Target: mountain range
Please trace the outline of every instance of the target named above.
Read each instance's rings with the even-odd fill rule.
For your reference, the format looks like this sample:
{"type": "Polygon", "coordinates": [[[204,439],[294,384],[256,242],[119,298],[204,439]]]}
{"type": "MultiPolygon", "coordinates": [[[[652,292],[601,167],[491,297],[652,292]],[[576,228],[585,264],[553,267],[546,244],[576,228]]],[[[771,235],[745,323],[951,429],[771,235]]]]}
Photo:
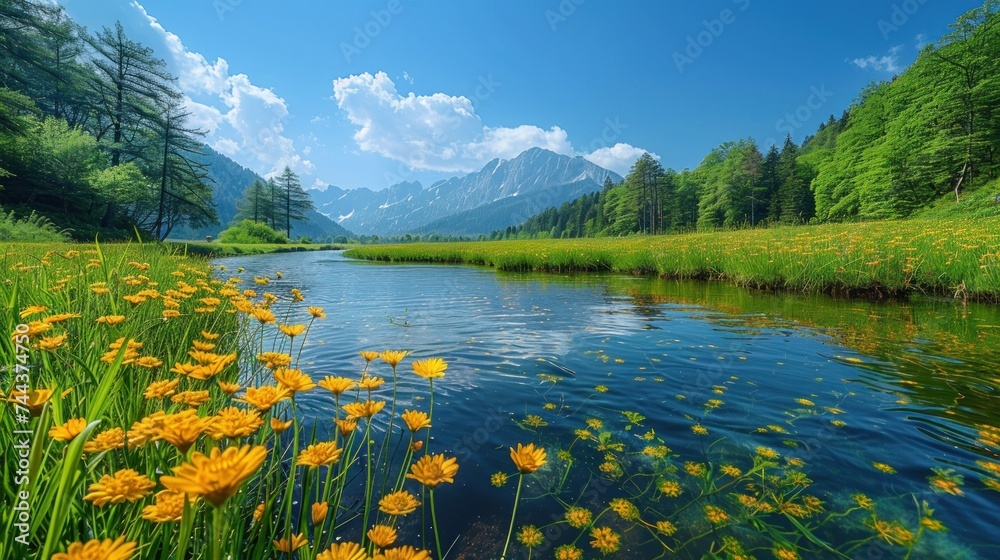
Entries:
{"type": "Polygon", "coordinates": [[[332,186],[322,190],[309,190],[318,211],[348,230],[365,235],[395,235],[409,233],[456,235],[480,235],[521,223],[530,217],[548,208],[600,190],[608,177],[615,183],[622,181],[622,177],[581,157],[570,157],[539,148],[533,148],[510,160],[496,159],[486,164],[480,171],[438,182],[427,188],[416,182],[402,182],[380,191],[364,188],[347,190],[332,186]]]}

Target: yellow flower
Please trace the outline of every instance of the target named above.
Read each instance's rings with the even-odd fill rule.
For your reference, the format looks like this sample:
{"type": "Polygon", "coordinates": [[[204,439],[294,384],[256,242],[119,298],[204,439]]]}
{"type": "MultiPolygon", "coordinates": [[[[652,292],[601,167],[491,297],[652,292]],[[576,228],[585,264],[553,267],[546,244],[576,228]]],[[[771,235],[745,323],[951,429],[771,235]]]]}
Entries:
{"type": "Polygon", "coordinates": [[[677,528],[674,524],[667,520],[663,520],[656,523],[656,529],[665,535],[670,536],[674,534],[677,530],[677,528]]]}
{"type": "Polygon", "coordinates": [[[518,443],[516,450],[510,447],[510,457],[521,474],[527,474],[533,473],[546,464],[546,452],[544,448],[538,447],[531,443],[526,446],[518,443]]]}
{"type": "Polygon", "coordinates": [[[30,338],[34,338],[37,335],[48,331],[52,329],[52,324],[40,321],[32,321],[27,324],[28,328],[26,333],[17,333],[20,334],[27,334],[30,338]]]}
{"type": "Polygon", "coordinates": [[[380,354],[380,358],[394,368],[404,359],[408,352],[404,350],[402,351],[397,351],[385,350],[380,354]]]}
{"type": "Polygon", "coordinates": [[[323,319],[327,318],[322,307],[311,306],[307,308],[307,312],[314,318],[323,319]]]}
{"type": "Polygon", "coordinates": [[[54,315],[44,318],[42,321],[49,324],[54,324],[58,323],[63,322],[69,319],[82,317],[80,313],[63,313],[61,314],[54,315]]]}
{"type": "Polygon", "coordinates": [[[161,439],[161,429],[167,416],[163,411],[156,411],[150,415],[134,423],[127,433],[127,441],[130,447],[141,447],[152,441],[156,441],[161,439]]]}
{"type": "Polygon", "coordinates": [[[262,519],[266,509],[266,504],[262,501],[255,509],[253,514],[253,518],[255,522],[259,521],[262,519]]]}
{"type": "Polygon", "coordinates": [[[336,423],[341,434],[345,438],[353,432],[357,427],[357,418],[348,418],[346,419],[337,419],[336,423]]]}
{"type": "Polygon", "coordinates": [[[370,362],[374,360],[380,356],[379,352],[373,351],[361,351],[360,354],[366,362],[370,362]]]}
{"type": "Polygon", "coordinates": [[[399,491],[385,496],[379,501],[380,511],[389,515],[397,516],[398,515],[407,515],[413,512],[421,503],[410,493],[406,491],[399,491]]]}
{"type": "Polygon", "coordinates": [[[323,442],[310,445],[304,450],[300,452],[296,464],[300,466],[307,466],[313,468],[325,465],[329,465],[338,461],[342,453],[342,449],[337,448],[336,441],[323,442]]]}
{"type": "Polygon", "coordinates": [[[290,541],[284,537],[273,541],[274,546],[279,552],[290,553],[308,544],[308,540],[303,533],[296,535],[292,535],[290,541]]]}
{"type": "Polygon", "coordinates": [[[384,378],[364,376],[359,384],[360,388],[370,391],[376,389],[385,383],[384,378]]]}
{"type": "Polygon", "coordinates": [[[367,532],[367,537],[379,548],[386,548],[394,543],[397,539],[397,533],[395,529],[389,526],[383,525],[376,525],[367,532]]]}
{"type": "Polygon", "coordinates": [[[152,369],[162,366],[163,362],[155,357],[151,356],[146,356],[139,358],[133,362],[134,365],[148,369],[152,369]]]}
{"type": "Polygon", "coordinates": [[[345,542],[337,544],[333,544],[329,549],[318,554],[315,560],[368,560],[368,556],[365,551],[358,543],[350,542],[345,542]]]}
{"type": "Polygon", "coordinates": [[[170,490],[164,490],[157,493],[155,497],[155,504],[147,506],[142,510],[142,518],[153,522],[160,523],[180,521],[183,515],[185,495],[181,493],[170,490]]]}
{"type": "Polygon", "coordinates": [[[67,338],[66,333],[51,337],[44,337],[39,340],[37,344],[39,349],[49,351],[56,350],[64,344],[67,338]]]}
{"type": "Polygon", "coordinates": [[[163,419],[159,432],[160,438],[177,447],[182,454],[186,453],[210,423],[208,419],[199,417],[195,411],[189,409],[178,413],[166,415],[163,419]]]}
{"type": "Polygon", "coordinates": [[[234,407],[228,407],[221,410],[211,421],[208,427],[208,433],[216,440],[223,438],[241,438],[250,436],[264,424],[258,412],[250,410],[245,410],[234,407]]]}
{"type": "Polygon", "coordinates": [[[592,512],[584,508],[575,506],[568,509],[565,514],[565,518],[572,528],[581,529],[591,524],[592,519],[592,512]]]}
{"type": "Polygon", "coordinates": [[[776,544],[772,549],[772,553],[777,560],[800,560],[800,556],[793,550],[788,548],[782,545],[776,544]]]}
{"type": "Polygon", "coordinates": [[[335,396],[339,396],[339,395],[355,386],[355,382],[349,378],[343,377],[338,377],[328,376],[319,382],[319,386],[332,392],[335,396]]]}
{"type": "Polygon", "coordinates": [[[96,483],[90,485],[88,491],[83,500],[90,501],[100,507],[109,503],[118,504],[126,501],[134,502],[150,494],[151,490],[157,485],[148,478],[132,469],[124,469],[116,472],[113,476],[105,475],[96,483]]]}
{"type": "Polygon", "coordinates": [[[209,456],[194,451],[191,461],[173,469],[174,476],[164,476],[159,480],[166,488],[203,498],[215,507],[219,507],[239,490],[240,486],[259,469],[267,455],[267,448],[263,446],[245,446],[238,449],[234,447],[227,448],[224,452],[214,447],[209,456]]]}
{"type": "Polygon", "coordinates": [[[131,560],[136,547],[136,542],[126,542],[123,536],[113,540],[109,539],[101,540],[95,539],[86,543],[76,542],[70,544],[66,553],[58,553],[52,556],[51,560],[131,560]]]}
{"type": "Polygon", "coordinates": [[[432,560],[430,553],[425,550],[420,550],[408,545],[385,550],[373,557],[372,560],[432,560]]]}
{"type": "Polygon", "coordinates": [[[271,428],[277,435],[288,429],[292,424],[291,420],[287,421],[283,421],[273,416],[270,420],[271,428]]]}
{"type": "Polygon", "coordinates": [[[220,335],[206,331],[201,331],[200,333],[202,337],[203,338],[207,340],[213,340],[218,339],[220,335]]]}
{"type": "Polygon", "coordinates": [[[264,308],[258,307],[254,307],[252,310],[252,315],[257,319],[260,324],[266,324],[275,322],[276,319],[273,313],[269,310],[264,308]]]}
{"type": "Polygon", "coordinates": [[[234,394],[242,388],[239,384],[227,382],[218,379],[217,383],[219,387],[225,394],[230,395],[234,394]]]}
{"type": "Polygon", "coordinates": [[[410,467],[411,473],[407,474],[406,478],[414,479],[427,487],[432,489],[442,482],[454,483],[454,477],[457,473],[459,467],[457,463],[457,458],[445,459],[444,454],[438,455],[425,455],[410,467]]]}
{"type": "Polygon", "coordinates": [[[722,509],[715,506],[707,505],[703,507],[708,521],[714,525],[720,525],[725,523],[729,517],[727,513],[722,509]]]}
{"type": "Polygon", "coordinates": [[[538,546],[543,542],[544,538],[542,533],[538,528],[533,525],[525,525],[527,526],[522,526],[517,535],[518,541],[530,549],[538,546]]]}
{"type": "Polygon", "coordinates": [[[741,476],[742,472],[739,468],[732,465],[722,465],[719,471],[728,476],[733,478],[737,478],[741,476]]]}
{"type": "Polygon", "coordinates": [[[31,305],[20,311],[19,317],[23,319],[34,315],[43,313],[49,310],[49,308],[45,306],[35,305],[31,305]]]}
{"type": "Polygon", "coordinates": [[[617,498],[612,500],[609,504],[612,510],[616,512],[621,518],[627,521],[633,521],[639,519],[640,514],[638,508],[631,502],[622,498],[617,498]]]}
{"type": "Polygon", "coordinates": [[[209,401],[210,397],[208,390],[202,390],[200,391],[184,391],[176,394],[171,397],[171,402],[185,404],[192,407],[197,407],[209,401]]]}
{"type": "Polygon", "coordinates": [[[427,360],[413,362],[412,365],[414,371],[417,375],[426,379],[432,379],[444,377],[444,373],[448,366],[442,358],[432,358],[427,360]]]}
{"type": "Polygon", "coordinates": [[[210,352],[216,348],[216,344],[199,340],[192,340],[192,346],[193,350],[205,352],[210,352]]]}
{"type": "Polygon", "coordinates": [[[174,367],[170,369],[170,372],[175,373],[181,376],[189,376],[193,373],[197,371],[202,366],[195,364],[187,363],[183,363],[177,362],[174,367]]]}
{"type": "Polygon", "coordinates": [[[556,560],[582,560],[583,556],[583,551],[577,547],[571,544],[564,544],[556,548],[555,555],[556,560]]]}
{"type": "Polygon", "coordinates": [[[263,352],[257,356],[257,360],[265,364],[266,367],[272,370],[279,367],[286,367],[290,365],[292,360],[291,356],[287,354],[276,352],[263,352]]]}
{"type": "Polygon", "coordinates": [[[327,516],[329,507],[327,501],[313,503],[311,507],[311,517],[314,524],[319,524],[323,522],[327,516]]]}
{"type": "Polygon", "coordinates": [[[886,474],[895,474],[896,470],[888,464],[877,462],[871,462],[872,466],[877,470],[886,474]]]}
{"type": "Polygon", "coordinates": [[[302,334],[306,329],[306,325],[304,324],[288,325],[290,324],[283,324],[278,326],[279,330],[286,335],[293,338],[302,334]]]}
{"type": "Polygon", "coordinates": [[[508,477],[506,473],[500,472],[492,474],[490,479],[491,483],[494,487],[499,488],[503,487],[508,481],[508,477]]]}
{"type": "Polygon", "coordinates": [[[421,429],[431,427],[430,420],[427,414],[421,411],[416,411],[407,410],[400,416],[403,419],[410,431],[415,433],[421,429]]]}
{"type": "Polygon", "coordinates": [[[88,423],[85,418],[78,418],[69,420],[62,425],[53,427],[49,430],[48,435],[57,441],[62,441],[69,442],[82,432],[86,428],[88,423]]]}
{"type": "Polygon", "coordinates": [[[287,388],[270,386],[262,386],[258,388],[250,387],[246,390],[245,396],[240,400],[264,412],[268,411],[272,407],[280,402],[289,398],[291,394],[287,388]]]}
{"type": "Polygon", "coordinates": [[[369,400],[364,402],[356,402],[343,405],[342,408],[353,418],[370,418],[383,409],[385,405],[385,401],[373,401],[369,400]]]}
{"type": "Polygon", "coordinates": [[[316,387],[316,385],[309,376],[298,369],[282,368],[274,370],[274,377],[280,386],[285,388],[293,393],[300,392],[306,392],[316,387]]]}
{"type": "Polygon", "coordinates": [[[678,481],[670,480],[665,480],[657,487],[665,496],[673,498],[677,497],[682,494],[682,489],[678,481]]]}
{"type": "Polygon", "coordinates": [[[28,409],[30,416],[35,417],[40,416],[45,405],[51,398],[55,391],[48,389],[31,390],[26,393],[22,391],[14,391],[7,396],[7,402],[12,403],[16,403],[28,409]]]}
{"type": "Polygon", "coordinates": [[[122,428],[115,427],[104,431],[93,437],[85,443],[83,450],[88,453],[97,453],[114,449],[119,449],[124,447],[125,434],[122,428]]]}
{"type": "Polygon", "coordinates": [[[126,317],[122,315],[105,315],[97,318],[95,322],[99,324],[115,325],[125,321],[126,317]]]}
{"type": "Polygon", "coordinates": [[[609,554],[617,551],[620,547],[620,535],[616,533],[609,527],[593,528],[591,534],[592,541],[590,542],[591,546],[598,550],[603,554],[609,554]]]}

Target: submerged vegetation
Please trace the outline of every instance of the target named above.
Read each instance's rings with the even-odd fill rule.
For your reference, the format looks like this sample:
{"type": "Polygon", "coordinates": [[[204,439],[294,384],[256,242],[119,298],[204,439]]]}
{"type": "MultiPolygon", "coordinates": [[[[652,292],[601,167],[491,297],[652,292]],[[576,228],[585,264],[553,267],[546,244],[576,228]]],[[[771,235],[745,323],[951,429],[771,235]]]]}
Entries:
{"type": "Polygon", "coordinates": [[[921,220],[823,225],[660,236],[563,240],[529,240],[485,242],[364,246],[349,249],[347,256],[378,261],[482,264],[502,270],[559,272],[578,271],[602,271],[635,274],[652,274],[672,278],[725,280],[744,287],[798,291],[902,296],[917,291],[965,298],[994,300],[1000,297],[1000,218],[971,220],[921,220]]]}

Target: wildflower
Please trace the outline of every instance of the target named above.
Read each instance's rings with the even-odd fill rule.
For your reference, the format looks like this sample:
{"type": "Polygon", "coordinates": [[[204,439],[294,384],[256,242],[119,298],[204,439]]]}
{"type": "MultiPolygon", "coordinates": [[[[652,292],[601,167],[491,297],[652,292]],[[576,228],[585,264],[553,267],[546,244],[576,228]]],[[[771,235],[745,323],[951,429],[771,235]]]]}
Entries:
{"type": "Polygon", "coordinates": [[[414,512],[421,503],[410,493],[406,491],[400,491],[384,496],[379,502],[380,511],[389,515],[397,516],[398,515],[407,515],[414,512]]]}
{"type": "Polygon", "coordinates": [[[411,432],[416,432],[424,428],[430,428],[431,426],[430,420],[427,414],[421,411],[413,410],[415,411],[405,410],[401,417],[404,421],[411,432]]]}
{"type": "Polygon", "coordinates": [[[292,420],[283,421],[275,417],[271,417],[270,424],[272,429],[277,435],[288,429],[292,424],[292,420]]]}
{"type": "Polygon", "coordinates": [[[777,560],[800,560],[801,556],[794,550],[783,545],[777,544],[772,549],[772,553],[777,560]]]}
{"type": "Polygon", "coordinates": [[[336,396],[338,396],[344,392],[354,387],[356,383],[351,379],[344,377],[339,377],[327,376],[318,383],[319,386],[332,392],[336,396]]]}
{"type": "Polygon", "coordinates": [[[656,523],[656,529],[661,533],[667,536],[671,536],[677,531],[677,527],[671,522],[666,520],[663,520],[656,523]]]}
{"type": "Polygon", "coordinates": [[[272,541],[276,550],[289,554],[308,544],[308,539],[301,533],[296,535],[292,535],[290,539],[283,538],[272,541]]]}
{"type": "Polygon", "coordinates": [[[805,407],[815,407],[815,403],[812,401],[808,399],[802,398],[798,398],[794,400],[799,404],[805,407]]]}
{"type": "Polygon", "coordinates": [[[875,506],[875,504],[873,500],[864,494],[860,493],[854,493],[851,497],[859,507],[864,509],[873,510],[875,506]]]}
{"type": "Polygon", "coordinates": [[[151,356],[145,356],[135,360],[133,363],[134,365],[148,369],[154,369],[163,365],[163,362],[155,357],[151,356]]]}
{"type": "Polygon", "coordinates": [[[884,473],[889,474],[896,474],[896,470],[888,464],[877,462],[871,462],[872,466],[877,470],[884,473]]]}
{"type": "Polygon", "coordinates": [[[705,468],[704,464],[700,463],[696,463],[689,461],[684,463],[684,469],[686,473],[692,476],[702,476],[705,472],[705,468]]]}
{"type": "Polygon", "coordinates": [[[283,333],[291,338],[298,336],[305,332],[306,326],[305,324],[299,324],[293,325],[287,324],[283,324],[278,326],[279,330],[283,333]]]}
{"type": "Polygon", "coordinates": [[[342,453],[342,449],[337,448],[336,441],[323,442],[310,445],[304,450],[300,452],[296,464],[300,466],[307,466],[313,468],[332,464],[338,461],[342,453]]]}
{"type": "Polygon", "coordinates": [[[71,419],[61,425],[51,428],[48,433],[51,438],[57,441],[69,442],[82,432],[86,428],[88,423],[85,418],[71,419]]]}
{"type": "Polygon", "coordinates": [[[276,319],[274,315],[270,310],[260,307],[254,307],[251,313],[255,319],[257,319],[260,324],[266,324],[275,322],[276,319]]]}
{"type": "Polygon", "coordinates": [[[35,305],[31,305],[20,311],[19,317],[23,319],[31,316],[43,313],[49,310],[49,308],[45,306],[35,305]]]}
{"type": "Polygon", "coordinates": [[[404,350],[398,351],[385,350],[380,354],[380,358],[394,368],[404,359],[408,352],[404,350]]]}
{"type": "Polygon", "coordinates": [[[217,383],[220,389],[227,395],[231,395],[239,391],[241,388],[240,384],[227,382],[218,379],[217,383]]]}
{"type": "Polygon", "coordinates": [[[220,335],[206,331],[201,331],[200,333],[202,337],[206,340],[214,340],[218,339],[220,335]]]}
{"type": "Polygon", "coordinates": [[[307,312],[314,318],[321,319],[325,319],[326,315],[322,307],[311,306],[307,308],[307,312]]]}
{"type": "Polygon", "coordinates": [[[368,560],[368,556],[364,549],[357,543],[351,542],[345,542],[337,544],[333,544],[329,549],[318,554],[315,560],[368,560]]]}
{"type": "Polygon", "coordinates": [[[542,532],[535,525],[525,525],[527,526],[522,526],[517,535],[517,540],[522,544],[530,549],[539,546],[544,540],[542,532]]]}
{"type": "Polygon", "coordinates": [[[217,440],[225,437],[230,438],[241,438],[250,436],[264,424],[258,412],[250,410],[245,410],[234,407],[228,407],[221,410],[216,416],[212,418],[207,428],[209,435],[217,440]]]}
{"type": "Polygon", "coordinates": [[[44,337],[39,340],[37,344],[39,349],[49,351],[54,351],[63,345],[67,338],[66,333],[51,337],[44,337]]]}
{"type": "Polygon", "coordinates": [[[123,299],[134,306],[138,305],[148,300],[145,296],[135,295],[124,295],[123,299]]]}
{"type": "Polygon", "coordinates": [[[921,517],[920,524],[921,526],[931,531],[942,532],[946,530],[946,527],[939,521],[928,516],[921,517]]]}
{"type": "Polygon", "coordinates": [[[665,480],[659,484],[658,488],[665,496],[673,498],[680,496],[683,491],[679,482],[672,480],[665,480]]]}
{"type": "Polygon", "coordinates": [[[247,388],[245,395],[241,401],[251,405],[263,412],[267,412],[275,405],[284,400],[289,398],[291,394],[288,388],[271,386],[262,386],[257,388],[251,387],[247,388]]]}
{"type": "Polygon", "coordinates": [[[938,493],[942,492],[954,495],[961,496],[965,494],[960,487],[963,482],[963,476],[956,474],[950,469],[934,468],[935,476],[928,477],[932,490],[938,493]]]}
{"type": "Polygon", "coordinates": [[[181,376],[188,376],[198,370],[201,366],[196,364],[184,363],[177,362],[169,371],[173,373],[176,373],[181,376]]]}
{"type": "Polygon", "coordinates": [[[528,415],[523,419],[523,424],[535,429],[548,425],[541,416],[537,415],[528,415]]]}
{"type": "Polygon", "coordinates": [[[425,550],[420,550],[408,545],[385,550],[373,557],[372,560],[431,560],[431,556],[429,552],[425,550]]]}
{"type": "Polygon", "coordinates": [[[384,525],[376,525],[367,532],[367,537],[379,548],[385,548],[393,544],[397,538],[397,533],[394,528],[384,525]]]}
{"type": "Polygon", "coordinates": [[[70,544],[66,553],[58,553],[52,556],[51,560],[128,560],[132,557],[136,547],[136,542],[126,542],[125,537],[121,536],[113,541],[109,539],[101,540],[95,539],[85,543],[79,541],[70,544]]]}
{"type": "Polygon", "coordinates": [[[9,394],[6,399],[8,403],[15,403],[28,409],[30,416],[35,417],[40,416],[45,405],[51,398],[53,394],[53,390],[47,389],[35,389],[27,392],[19,391],[15,391],[9,394]]]}
{"type": "Polygon", "coordinates": [[[500,488],[504,486],[508,481],[508,475],[502,472],[498,472],[491,475],[490,479],[491,483],[494,487],[500,488]]]}
{"type": "Polygon", "coordinates": [[[555,555],[556,560],[582,560],[583,556],[583,551],[574,545],[570,544],[563,544],[556,548],[555,555]]]}
{"type": "Polygon", "coordinates": [[[346,438],[349,435],[357,428],[357,418],[348,418],[346,419],[338,419],[335,421],[342,436],[346,438]]]}
{"type": "Polygon", "coordinates": [[[90,501],[100,507],[109,503],[118,504],[126,501],[134,502],[148,495],[156,484],[148,478],[132,469],[124,469],[116,472],[114,476],[105,475],[96,483],[90,485],[88,491],[83,500],[90,501]]]}
{"type": "Polygon", "coordinates": [[[733,478],[737,478],[741,476],[742,472],[739,468],[732,465],[724,465],[720,467],[720,472],[728,476],[733,478]]]}
{"type": "Polygon", "coordinates": [[[327,516],[329,508],[328,502],[324,501],[323,502],[319,502],[311,504],[311,516],[313,523],[317,525],[323,522],[327,516]]]}
{"type": "Polygon", "coordinates": [[[421,450],[424,444],[423,440],[416,440],[418,441],[413,441],[409,444],[408,449],[413,452],[417,452],[421,450]]]}
{"type": "Polygon", "coordinates": [[[104,431],[89,439],[84,445],[83,452],[92,453],[97,453],[110,450],[123,448],[125,435],[122,428],[115,427],[104,431]]]}
{"type": "Polygon", "coordinates": [[[230,447],[223,451],[213,447],[209,456],[195,452],[190,461],[173,469],[174,476],[164,476],[159,480],[166,488],[203,498],[215,507],[219,507],[239,490],[240,486],[259,469],[267,454],[267,449],[263,446],[245,446],[241,448],[230,447]]]}
{"type": "Polygon", "coordinates": [[[769,459],[771,460],[776,459],[780,456],[776,451],[768,447],[758,446],[755,451],[756,455],[764,459],[769,459]]]}
{"type": "Polygon", "coordinates": [[[257,360],[265,364],[268,369],[275,369],[279,367],[286,367],[290,365],[292,360],[291,356],[285,353],[273,352],[263,352],[257,356],[257,360]]]}
{"type": "Polygon", "coordinates": [[[106,315],[97,318],[95,322],[99,324],[115,325],[125,321],[126,317],[122,315],[106,315]]]}
{"type": "Polygon", "coordinates": [[[316,387],[316,385],[309,376],[298,369],[284,368],[279,368],[274,371],[274,377],[280,387],[284,387],[292,393],[305,392],[310,390],[316,387]]]}
{"type": "Polygon", "coordinates": [[[179,521],[182,519],[185,499],[185,494],[169,490],[164,490],[157,493],[155,497],[155,504],[147,506],[142,510],[142,518],[154,522],[159,523],[179,521]]]}
{"type": "Polygon", "coordinates": [[[592,519],[592,513],[590,510],[580,507],[575,506],[568,509],[565,514],[565,518],[572,528],[581,529],[591,524],[592,519]]]}
{"type": "Polygon", "coordinates": [[[526,474],[533,473],[546,464],[546,452],[544,448],[538,447],[531,443],[526,446],[519,443],[516,449],[510,447],[510,457],[521,474],[526,474]]]}
{"type": "Polygon", "coordinates": [[[209,425],[210,420],[199,417],[195,411],[189,409],[178,413],[164,416],[159,432],[160,438],[175,446],[183,454],[187,452],[209,425]]]}
{"type": "Polygon", "coordinates": [[[52,329],[52,324],[40,321],[30,321],[27,326],[28,327],[27,332],[17,334],[27,334],[31,338],[33,338],[40,334],[48,331],[52,329]]]}
{"type": "Polygon", "coordinates": [[[411,466],[411,473],[407,474],[406,478],[414,479],[429,488],[433,489],[439,484],[443,482],[454,483],[454,477],[457,473],[459,467],[457,463],[457,458],[445,459],[444,454],[438,455],[425,455],[411,466]]]}
{"type": "Polygon", "coordinates": [[[444,377],[444,373],[448,366],[441,358],[432,358],[427,360],[413,362],[412,365],[414,371],[417,375],[426,379],[432,379],[444,377]]]}
{"type": "Polygon", "coordinates": [[[612,510],[616,512],[624,521],[633,521],[639,519],[639,509],[631,502],[622,498],[617,498],[612,500],[609,504],[612,510]]]}
{"type": "Polygon", "coordinates": [[[161,430],[164,420],[168,416],[162,411],[156,411],[150,415],[134,423],[127,433],[126,438],[129,444],[136,447],[141,447],[150,442],[162,439],[161,434],[161,430]]]}
{"type": "Polygon", "coordinates": [[[192,348],[197,351],[208,352],[215,350],[216,344],[199,340],[192,340],[192,348]]]}
{"type": "Polygon", "coordinates": [[[586,420],[586,424],[592,429],[596,431],[599,431],[603,429],[604,423],[600,419],[594,418],[590,418],[586,420]]]}
{"type": "Polygon", "coordinates": [[[669,447],[661,445],[656,445],[654,446],[647,446],[643,449],[642,453],[645,455],[656,458],[662,459],[666,458],[671,451],[669,447]]]}
{"type": "Polygon", "coordinates": [[[591,534],[592,541],[590,542],[591,546],[598,550],[603,554],[609,554],[617,551],[620,547],[620,535],[616,533],[609,527],[593,528],[591,534]]]}
{"type": "Polygon", "coordinates": [[[210,397],[208,390],[202,390],[200,391],[184,391],[176,394],[171,397],[171,401],[175,403],[181,403],[193,407],[197,407],[209,401],[210,397]]]}
{"type": "Polygon", "coordinates": [[[601,393],[605,393],[609,391],[609,388],[605,385],[599,385],[595,387],[595,391],[601,393]]]}
{"type": "Polygon", "coordinates": [[[367,364],[379,357],[379,352],[373,351],[362,351],[358,354],[365,360],[367,364]]]}
{"type": "Polygon", "coordinates": [[[58,323],[63,322],[69,319],[82,317],[80,313],[63,313],[50,316],[41,320],[44,322],[50,324],[54,324],[58,323]]]}
{"type": "Polygon", "coordinates": [[[725,511],[715,506],[709,505],[704,506],[704,511],[709,522],[715,525],[720,525],[725,523],[729,517],[725,511]]]}
{"type": "Polygon", "coordinates": [[[700,424],[697,424],[691,427],[692,431],[695,435],[704,436],[709,434],[709,431],[700,424]]]}
{"type": "Polygon", "coordinates": [[[262,519],[266,509],[266,503],[262,502],[254,509],[253,518],[255,522],[259,522],[262,519]]]}
{"type": "Polygon", "coordinates": [[[341,407],[352,417],[357,418],[370,418],[383,409],[385,405],[385,401],[373,401],[369,400],[364,402],[357,402],[345,404],[341,407]]]}

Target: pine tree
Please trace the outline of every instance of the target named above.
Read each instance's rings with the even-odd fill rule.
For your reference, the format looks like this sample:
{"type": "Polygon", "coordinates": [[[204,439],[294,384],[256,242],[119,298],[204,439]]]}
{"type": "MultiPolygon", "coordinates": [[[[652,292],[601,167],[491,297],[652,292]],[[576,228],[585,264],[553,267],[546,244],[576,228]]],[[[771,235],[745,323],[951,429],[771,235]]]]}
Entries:
{"type": "Polygon", "coordinates": [[[300,221],[306,219],[305,212],[315,209],[310,195],[303,190],[298,176],[287,165],[283,172],[276,180],[279,196],[279,202],[282,206],[282,217],[287,236],[291,239],[291,226],[293,221],[300,221]]]}

